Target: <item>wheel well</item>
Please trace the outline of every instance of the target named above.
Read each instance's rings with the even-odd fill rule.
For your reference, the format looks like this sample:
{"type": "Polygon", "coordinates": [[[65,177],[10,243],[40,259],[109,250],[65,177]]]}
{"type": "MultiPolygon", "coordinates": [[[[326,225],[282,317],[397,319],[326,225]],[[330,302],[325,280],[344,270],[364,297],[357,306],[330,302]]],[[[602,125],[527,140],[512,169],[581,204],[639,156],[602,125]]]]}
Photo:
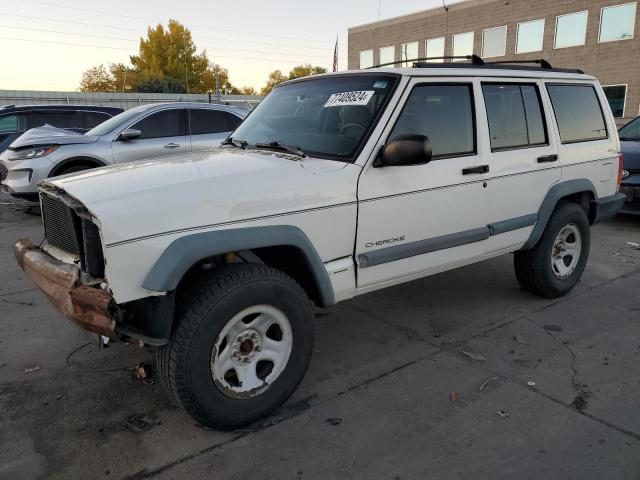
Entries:
{"type": "Polygon", "coordinates": [[[572,202],[577,204],[581,206],[588,218],[590,225],[594,223],[597,213],[597,207],[594,196],[593,192],[588,191],[584,191],[565,196],[559,200],[561,201],[563,200],[572,202]]]}
{"type": "Polygon", "coordinates": [[[76,157],[65,160],[59,164],[54,167],[49,176],[51,177],[55,176],[60,175],[60,173],[69,168],[77,166],[99,167],[104,166],[104,163],[92,158],[86,157],[76,157]]]}
{"type": "Polygon", "coordinates": [[[183,304],[183,294],[188,290],[208,276],[210,272],[222,264],[237,262],[262,263],[285,273],[290,276],[299,283],[314,303],[318,305],[324,305],[319,287],[314,277],[310,266],[304,253],[298,247],[282,245],[280,246],[273,246],[222,254],[200,260],[187,271],[176,288],[176,308],[180,309],[183,304]]]}

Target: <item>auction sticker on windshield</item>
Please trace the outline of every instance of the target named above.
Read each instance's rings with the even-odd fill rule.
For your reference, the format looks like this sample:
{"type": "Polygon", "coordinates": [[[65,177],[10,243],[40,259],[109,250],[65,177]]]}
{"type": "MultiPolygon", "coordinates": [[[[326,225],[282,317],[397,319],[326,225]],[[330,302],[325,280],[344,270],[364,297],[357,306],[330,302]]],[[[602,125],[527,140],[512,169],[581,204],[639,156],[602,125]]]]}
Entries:
{"type": "Polygon", "coordinates": [[[332,94],[324,105],[324,108],[341,106],[362,105],[366,105],[374,94],[374,91],[353,91],[349,92],[345,92],[332,94]]]}

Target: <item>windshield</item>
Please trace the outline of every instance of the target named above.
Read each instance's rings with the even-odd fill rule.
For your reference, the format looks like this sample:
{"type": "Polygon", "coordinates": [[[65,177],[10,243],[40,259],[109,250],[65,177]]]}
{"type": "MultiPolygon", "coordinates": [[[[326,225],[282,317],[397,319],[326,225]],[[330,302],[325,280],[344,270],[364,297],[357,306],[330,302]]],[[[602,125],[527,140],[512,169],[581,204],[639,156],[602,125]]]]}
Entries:
{"type": "Polygon", "coordinates": [[[619,129],[619,136],[621,140],[640,140],[640,116],[630,122],[619,129]]]}
{"type": "Polygon", "coordinates": [[[141,112],[149,108],[148,106],[139,106],[123,112],[107,120],[88,131],[85,135],[92,136],[101,136],[112,132],[136,116],[141,112]]]}
{"type": "Polygon", "coordinates": [[[374,126],[397,81],[398,76],[387,74],[355,74],[330,76],[306,80],[281,86],[273,90],[251,113],[233,134],[233,139],[245,142],[248,148],[275,142],[294,147],[311,156],[348,161],[352,160],[374,126]]]}

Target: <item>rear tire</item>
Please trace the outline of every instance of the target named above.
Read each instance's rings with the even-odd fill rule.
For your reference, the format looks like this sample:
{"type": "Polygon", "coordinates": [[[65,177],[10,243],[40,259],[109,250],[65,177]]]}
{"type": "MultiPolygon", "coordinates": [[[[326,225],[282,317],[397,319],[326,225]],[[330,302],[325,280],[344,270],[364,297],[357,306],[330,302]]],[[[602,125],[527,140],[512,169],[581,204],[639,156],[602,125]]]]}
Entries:
{"type": "Polygon", "coordinates": [[[223,266],[192,286],[169,343],[157,350],[159,376],[170,397],[174,400],[202,426],[223,429],[236,428],[253,422],[267,415],[283,403],[295,390],[306,372],[311,356],[313,344],[313,313],[310,300],[299,284],[283,272],[264,265],[243,263],[223,266]]]}
{"type": "Polygon", "coordinates": [[[587,264],[590,248],[590,230],[588,218],[583,209],[576,203],[561,200],[552,214],[540,240],[531,250],[523,250],[515,252],[514,265],[516,276],[523,289],[546,298],[556,298],[567,294],[579,281],[587,264]]]}

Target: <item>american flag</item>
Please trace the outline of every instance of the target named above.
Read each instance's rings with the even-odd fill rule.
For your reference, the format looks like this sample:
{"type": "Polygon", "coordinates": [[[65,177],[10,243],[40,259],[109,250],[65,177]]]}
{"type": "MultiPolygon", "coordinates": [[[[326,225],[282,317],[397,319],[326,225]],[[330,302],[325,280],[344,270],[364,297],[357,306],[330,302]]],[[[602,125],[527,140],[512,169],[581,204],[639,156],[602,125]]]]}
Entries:
{"type": "Polygon", "coordinates": [[[333,72],[337,72],[338,70],[338,38],[337,36],[334,50],[333,65],[333,72]]]}

